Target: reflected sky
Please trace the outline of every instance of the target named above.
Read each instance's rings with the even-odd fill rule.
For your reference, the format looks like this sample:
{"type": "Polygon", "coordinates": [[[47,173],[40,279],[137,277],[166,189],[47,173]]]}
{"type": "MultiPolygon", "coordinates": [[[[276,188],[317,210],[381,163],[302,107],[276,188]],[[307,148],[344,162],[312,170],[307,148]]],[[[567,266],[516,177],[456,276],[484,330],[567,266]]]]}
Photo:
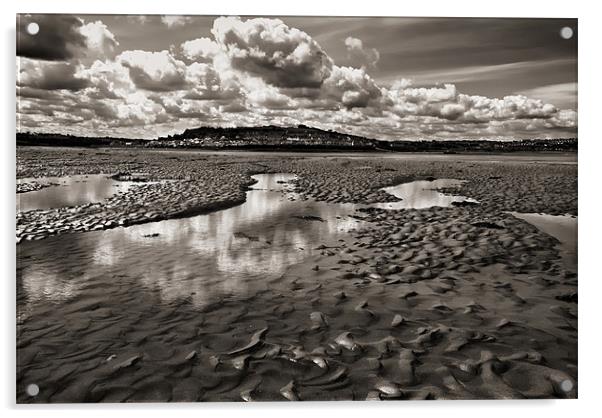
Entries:
{"type": "MultiPolygon", "coordinates": [[[[321,202],[299,200],[288,182],[295,176],[282,174],[264,174],[253,176],[258,181],[247,194],[247,202],[236,207],[190,218],[176,219],[102,231],[54,236],[40,241],[22,242],[17,249],[17,272],[20,310],[25,313],[32,304],[48,302],[60,303],[81,293],[83,288],[96,282],[105,283],[113,277],[123,275],[136,280],[144,286],[158,291],[166,304],[181,298],[200,306],[225,298],[242,298],[251,296],[268,286],[270,280],[281,276],[288,266],[301,262],[317,250],[312,249],[323,243],[332,243],[341,238],[350,230],[358,227],[359,221],[349,217],[357,207],[352,204],[332,204],[321,202]]],[[[105,296],[110,300],[110,289],[105,296]]]]}
{"type": "MultiPolygon", "coordinates": [[[[29,310],[38,303],[63,303],[80,295],[89,295],[92,289],[104,289],[100,296],[111,303],[111,289],[136,285],[159,293],[164,303],[185,299],[200,307],[220,300],[252,297],[283,275],[289,266],[300,263],[319,250],[314,249],[321,244],[336,244],[337,240],[348,236],[348,232],[361,226],[361,222],[349,216],[363,205],[319,202],[300,199],[290,183],[296,176],[285,174],[260,174],[252,177],[257,181],[247,193],[245,202],[239,206],[189,218],[168,220],[106,230],[54,236],[38,241],[25,241],[17,246],[17,269],[19,318],[25,318],[29,310]]],[[[404,199],[400,202],[371,205],[388,209],[421,208],[436,206],[447,206],[466,197],[445,195],[431,189],[459,186],[460,180],[417,181],[383,189],[404,199]]],[[[86,183],[78,183],[75,176],[70,179],[72,185],[95,185],[111,188],[105,176],[89,176],[86,183]]],[[[50,191],[63,186],[44,189],[50,191]]],[[[88,186],[82,189],[84,196],[88,186]]],[[[101,193],[93,195],[99,199],[101,193]]]]}
{"type": "Polygon", "coordinates": [[[454,202],[468,201],[477,203],[477,201],[466,197],[449,195],[437,191],[436,189],[449,188],[454,188],[462,185],[465,181],[450,179],[438,179],[431,181],[421,180],[384,188],[382,189],[386,192],[402,199],[402,201],[376,204],[373,206],[384,209],[423,209],[433,207],[448,207],[454,202]]]}
{"type": "Polygon", "coordinates": [[[51,184],[51,186],[35,191],[16,194],[17,211],[25,212],[30,210],[58,208],[82,205],[88,203],[94,203],[102,201],[120,192],[124,192],[140,183],[119,181],[113,180],[105,174],[99,174],[97,175],[76,175],[64,177],[25,178],[17,179],[18,184],[33,182],[41,184],[51,184]]]}
{"type": "Polygon", "coordinates": [[[561,255],[566,267],[570,269],[576,269],[577,265],[578,220],[577,216],[567,215],[553,215],[538,213],[527,213],[509,212],[515,217],[521,219],[533,225],[541,231],[556,238],[560,243],[561,255]]]}

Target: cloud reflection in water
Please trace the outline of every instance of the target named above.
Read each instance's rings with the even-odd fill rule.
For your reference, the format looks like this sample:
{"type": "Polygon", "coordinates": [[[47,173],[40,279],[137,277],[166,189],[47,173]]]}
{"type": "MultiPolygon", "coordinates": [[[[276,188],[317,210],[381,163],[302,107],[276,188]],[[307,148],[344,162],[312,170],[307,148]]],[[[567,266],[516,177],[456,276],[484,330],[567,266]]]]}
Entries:
{"type": "MultiPolygon", "coordinates": [[[[67,288],[71,297],[76,296],[84,285],[91,280],[106,281],[117,275],[131,276],[148,289],[159,292],[164,303],[169,303],[179,299],[189,299],[198,307],[222,298],[242,298],[251,296],[268,285],[269,281],[282,275],[288,266],[301,262],[321,243],[333,242],[358,225],[358,221],[348,217],[355,209],[355,205],[298,200],[296,195],[288,190],[285,183],[295,176],[280,174],[265,174],[254,176],[258,181],[248,193],[246,202],[239,206],[191,218],[177,219],[75,235],[67,234],[39,241],[25,242],[20,245],[18,259],[18,275],[23,284],[24,296],[28,303],[63,300],[67,288]],[[299,219],[299,215],[320,217],[324,222],[299,219]],[[39,282],[44,276],[50,279],[43,285],[31,286],[32,281],[39,282]]],[[[105,296],[110,300],[110,289],[105,296]]]]}

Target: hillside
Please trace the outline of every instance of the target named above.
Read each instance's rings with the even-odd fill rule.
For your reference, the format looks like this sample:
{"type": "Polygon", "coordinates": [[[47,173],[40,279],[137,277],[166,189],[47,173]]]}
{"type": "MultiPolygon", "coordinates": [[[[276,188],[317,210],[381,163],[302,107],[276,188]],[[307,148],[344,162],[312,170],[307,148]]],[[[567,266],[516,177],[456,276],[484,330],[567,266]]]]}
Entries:
{"type": "Polygon", "coordinates": [[[186,130],[180,134],[172,135],[151,140],[105,137],[81,137],[70,135],[35,133],[16,133],[17,146],[50,146],[176,148],[191,149],[224,150],[298,151],[374,151],[459,153],[482,152],[538,152],[545,151],[576,152],[578,142],[576,138],[547,139],[523,139],[512,141],[472,140],[451,140],[447,141],[429,140],[415,140],[389,141],[377,140],[349,134],[324,130],[303,125],[292,127],[283,127],[273,126],[228,128],[210,127],[202,127],[186,130]]]}
{"type": "Polygon", "coordinates": [[[274,126],[252,127],[223,128],[203,127],[185,130],[182,134],[161,138],[152,145],[157,146],[163,146],[167,144],[173,146],[229,148],[243,148],[254,149],[261,148],[284,149],[308,149],[315,148],[324,149],[377,150],[382,142],[364,137],[341,133],[334,131],[327,131],[302,125],[294,127],[282,127],[274,126]]]}

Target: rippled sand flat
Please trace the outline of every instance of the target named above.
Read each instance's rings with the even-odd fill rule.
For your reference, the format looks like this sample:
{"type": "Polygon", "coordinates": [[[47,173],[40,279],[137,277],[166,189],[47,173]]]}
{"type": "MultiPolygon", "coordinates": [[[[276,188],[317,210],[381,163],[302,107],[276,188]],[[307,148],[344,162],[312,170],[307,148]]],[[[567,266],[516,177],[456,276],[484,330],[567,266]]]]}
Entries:
{"type": "Polygon", "coordinates": [[[465,156],[394,158],[302,155],[238,154],[210,155],[206,153],[19,148],[17,178],[147,171],[155,183],[133,187],[101,201],[77,206],[26,211],[17,214],[17,402],[84,402],[445,399],[573,398],[577,396],[577,296],[576,249],[510,212],[577,216],[577,167],[564,161],[487,156],[466,160],[465,156]],[[383,189],[397,184],[451,178],[462,182],[437,192],[469,198],[477,203],[415,209],[386,209],[377,204],[400,202],[383,189]],[[265,184],[255,174],[287,173],[265,184]],[[40,393],[33,398],[25,391],[29,384],[39,385],[40,393]]]}

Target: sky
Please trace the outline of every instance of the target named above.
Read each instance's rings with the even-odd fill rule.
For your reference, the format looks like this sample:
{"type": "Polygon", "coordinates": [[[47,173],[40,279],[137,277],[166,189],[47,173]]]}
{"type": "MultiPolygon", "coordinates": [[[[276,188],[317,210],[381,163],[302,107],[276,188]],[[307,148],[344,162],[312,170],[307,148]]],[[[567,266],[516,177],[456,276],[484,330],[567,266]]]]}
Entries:
{"type": "Polygon", "coordinates": [[[152,139],[200,126],[289,126],[301,124],[384,140],[565,138],[577,136],[577,20],[569,19],[289,17],[86,15],[17,15],[17,131],[52,132],[88,136],[105,136],[152,139]],[[561,37],[561,28],[572,28],[572,38],[561,37]],[[31,31],[33,22],[39,31],[31,31]]]}

